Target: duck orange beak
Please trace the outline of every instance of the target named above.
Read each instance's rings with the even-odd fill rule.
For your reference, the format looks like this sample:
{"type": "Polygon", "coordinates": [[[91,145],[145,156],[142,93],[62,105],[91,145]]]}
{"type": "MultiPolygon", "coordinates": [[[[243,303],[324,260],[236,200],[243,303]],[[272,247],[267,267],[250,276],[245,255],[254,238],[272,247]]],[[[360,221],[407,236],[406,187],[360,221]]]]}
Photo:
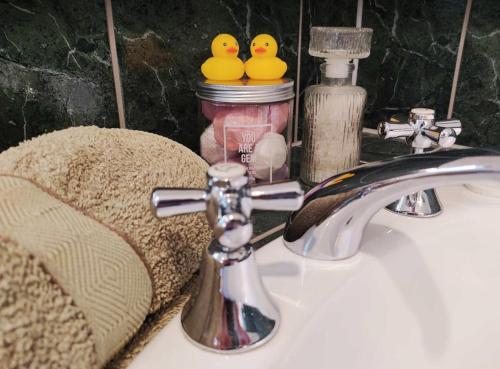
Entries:
{"type": "Polygon", "coordinates": [[[258,48],[257,49],[256,47],[255,52],[260,54],[266,52],[267,50],[265,48],[261,47],[258,48]]]}
{"type": "Polygon", "coordinates": [[[227,51],[227,52],[231,54],[236,53],[237,51],[237,49],[232,47],[229,48],[225,50],[227,51]]]}

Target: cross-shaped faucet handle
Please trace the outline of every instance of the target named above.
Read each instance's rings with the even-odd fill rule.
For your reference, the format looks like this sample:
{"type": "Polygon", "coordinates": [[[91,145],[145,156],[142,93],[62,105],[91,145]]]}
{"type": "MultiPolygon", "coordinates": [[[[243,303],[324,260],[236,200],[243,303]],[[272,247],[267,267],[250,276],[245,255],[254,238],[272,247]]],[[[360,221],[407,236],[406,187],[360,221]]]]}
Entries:
{"type": "MultiPolygon", "coordinates": [[[[455,142],[457,137],[462,131],[462,126],[460,121],[455,119],[435,121],[435,110],[424,108],[413,108],[410,112],[407,122],[403,122],[396,116],[391,117],[390,122],[381,122],[378,126],[378,133],[381,138],[386,139],[405,137],[407,143],[412,149],[412,153],[417,154],[423,153],[425,149],[429,148],[434,144],[441,148],[447,148],[452,146],[455,142]]],[[[426,217],[438,215],[441,211],[441,205],[434,189],[429,189],[402,197],[400,200],[389,205],[387,209],[400,214],[417,217],[426,217]]]]}
{"type": "Polygon", "coordinates": [[[453,119],[438,121],[435,120],[435,112],[433,109],[421,108],[415,108],[410,111],[409,117],[407,122],[402,122],[396,117],[392,117],[389,122],[381,122],[378,126],[378,133],[381,138],[386,139],[404,137],[415,153],[423,152],[424,149],[431,147],[433,143],[444,148],[452,146],[455,142],[457,136],[461,133],[462,129],[461,123],[458,119],[453,119]]]}
{"type": "Polygon", "coordinates": [[[153,191],[151,199],[154,213],[158,218],[201,211],[206,211],[208,221],[214,230],[214,237],[225,247],[233,249],[243,246],[251,239],[253,228],[250,219],[251,209],[286,211],[298,210],[302,204],[303,196],[303,191],[298,183],[294,181],[252,186],[248,186],[249,180],[245,166],[235,163],[222,163],[210,167],[207,174],[208,180],[208,190],[192,189],[158,188],[153,191]]]}

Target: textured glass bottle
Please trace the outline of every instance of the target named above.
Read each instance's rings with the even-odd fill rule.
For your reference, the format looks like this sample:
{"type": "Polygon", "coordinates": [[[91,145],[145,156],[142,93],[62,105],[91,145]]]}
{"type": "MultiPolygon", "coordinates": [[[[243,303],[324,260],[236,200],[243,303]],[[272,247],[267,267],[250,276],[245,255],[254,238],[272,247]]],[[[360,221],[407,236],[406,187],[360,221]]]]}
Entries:
{"type": "Polygon", "coordinates": [[[362,119],[366,98],[366,90],[361,87],[352,85],[352,74],[353,64],[349,65],[349,72],[346,78],[332,78],[325,75],[326,63],[321,65],[321,84],[310,86],[305,90],[304,108],[305,118],[303,137],[303,153],[301,167],[301,179],[308,184],[316,184],[331,176],[348,168],[358,165],[360,156],[360,148],[362,128],[362,119]]]}
{"type": "Polygon", "coordinates": [[[309,55],[322,58],[326,61],[321,66],[321,84],[310,86],[305,90],[304,107],[305,118],[302,149],[301,178],[306,184],[314,185],[336,174],[354,166],[358,165],[360,156],[362,120],[366,97],[366,90],[352,84],[352,73],[354,66],[352,59],[366,58],[370,53],[372,30],[368,28],[328,27],[312,27],[309,48],[309,55]]]}

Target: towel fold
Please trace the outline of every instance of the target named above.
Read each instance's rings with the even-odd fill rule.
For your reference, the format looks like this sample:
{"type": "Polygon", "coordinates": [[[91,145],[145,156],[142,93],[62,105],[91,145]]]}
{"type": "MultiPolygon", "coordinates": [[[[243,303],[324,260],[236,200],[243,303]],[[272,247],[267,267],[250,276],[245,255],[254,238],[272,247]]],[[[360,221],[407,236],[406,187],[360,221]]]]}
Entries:
{"type": "Polygon", "coordinates": [[[0,367],[12,369],[31,368],[64,368],[85,369],[94,368],[97,364],[97,357],[90,327],[81,309],[76,306],[72,298],[64,291],[47,271],[39,259],[22,248],[13,240],[0,236],[0,367]]]}
{"type": "Polygon", "coordinates": [[[202,250],[210,243],[211,233],[204,214],[190,214],[159,220],[154,217],[150,208],[150,193],[153,188],[159,186],[190,188],[205,188],[207,164],[193,152],[181,145],[163,137],[143,132],[117,129],[105,129],[94,127],[76,127],[43,135],[0,154],[0,173],[11,174],[27,178],[58,195],[62,200],[120,233],[133,246],[148,268],[153,283],[153,299],[149,312],[153,312],[163,305],[171,302],[198,268],[202,250]]]}
{"type": "Polygon", "coordinates": [[[141,325],[149,310],[152,297],[151,281],[148,272],[141,259],[125,240],[105,226],[79,212],[46,192],[28,180],[16,177],[0,175],[0,257],[3,261],[0,270],[0,283],[4,299],[0,298],[0,337],[8,337],[0,342],[0,352],[8,352],[5,362],[8,368],[41,367],[40,363],[51,362],[50,367],[73,367],[72,360],[84,356],[82,368],[102,367],[132,337],[141,325]],[[45,340],[39,341],[41,333],[52,335],[45,340]]]}

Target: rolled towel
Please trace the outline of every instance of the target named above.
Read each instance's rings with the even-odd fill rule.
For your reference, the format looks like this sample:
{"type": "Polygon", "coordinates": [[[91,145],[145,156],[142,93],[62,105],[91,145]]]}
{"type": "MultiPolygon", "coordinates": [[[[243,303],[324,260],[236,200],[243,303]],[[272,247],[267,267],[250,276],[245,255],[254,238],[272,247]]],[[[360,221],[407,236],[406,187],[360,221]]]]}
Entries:
{"type": "Polygon", "coordinates": [[[151,279],[141,259],[124,239],[110,229],[50,195],[26,179],[0,175],[0,338],[1,367],[10,369],[25,368],[100,368],[134,335],[149,311],[152,295],[151,279]]]}
{"type": "Polygon", "coordinates": [[[150,194],[153,187],[161,186],[191,188],[205,188],[207,165],[204,160],[185,147],[166,138],[145,132],[117,129],[105,129],[94,127],[76,127],[43,135],[0,154],[0,172],[12,174],[27,178],[54,192],[64,201],[75,207],[122,234],[136,250],[150,272],[153,286],[153,298],[150,311],[156,311],[159,307],[172,301],[198,268],[202,250],[210,243],[211,233],[204,214],[192,214],[173,217],[160,220],[154,217],[150,208],[150,194]]]}
{"type": "Polygon", "coordinates": [[[56,368],[71,367],[77,369],[94,368],[98,363],[90,328],[82,312],[45,269],[38,259],[19,247],[14,241],[0,236],[0,367],[5,368],[56,368]]]}

